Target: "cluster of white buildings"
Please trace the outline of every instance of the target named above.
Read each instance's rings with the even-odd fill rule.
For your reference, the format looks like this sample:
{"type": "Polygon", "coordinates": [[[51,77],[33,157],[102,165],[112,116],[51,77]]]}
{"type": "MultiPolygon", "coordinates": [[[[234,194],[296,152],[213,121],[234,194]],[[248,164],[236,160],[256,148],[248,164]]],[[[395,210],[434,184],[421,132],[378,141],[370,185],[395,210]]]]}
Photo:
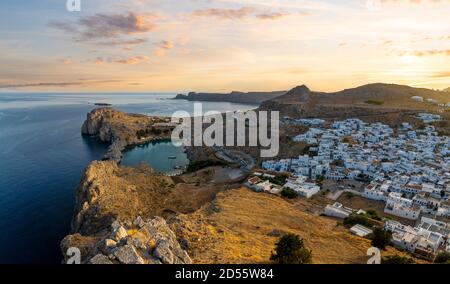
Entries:
{"type": "Polygon", "coordinates": [[[418,116],[419,119],[421,120],[425,123],[430,123],[434,122],[439,121],[441,120],[441,116],[436,114],[422,113],[421,112],[418,116]]]}
{"type": "Polygon", "coordinates": [[[448,108],[450,108],[450,102],[446,103],[442,103],[437,100],[429,98],[427,99],[425,99],[421,96],[413,96],[410,98],[414,101],[419,102],[426,102],[437,105],[441,107],[448,108]]]}
{"type": "Polygon", "coordinates": [[[422,217],[419,225],[415,227],[404,225],[396,221],[387,221],[385,224],[385,230],[392,232],[392,241],[394,245],[403,249],[409,252],[428,259],[433,260],[436,255],[441,252],[450,252],[450,225],[433,219],[422,217]]]}
{"type": "Polygon", "coordinates": [[[320,186],[316,185],[316,183],[312,181],[308,181],[306,177],[304,176],[294,176],[290,178],[289,178],[283,188],[289,188],[293,190],[299,195],[303,197],[310,198],[316,194],[321,190],[320,186]]]}
{"type": "Polygon", "coordinates": [[[272,183],[268,180],[262,178],[271,178],[276,176],[265,174],[258,173],[258,174],[250,178],[246,183],[247,186],[255,191],[259,192],[263,192],[273,194],[280,194],[282,190],[282,187],[278,185],[272,183]]]}
{"type": "Polygon", "coordinates": [[[310,198],[316,194],[321,190],[320,186],[316,185],[316,183],[310,180],[303,176],[298,177],[296,176],[292,176],[288,178],[283,186],[277,185],[270,182],[270,178],[275,178],[275,176],[268,174],[259,173],[255,173],[251,178],[247,180],[246,185],[250,188],[258,192],[264,192],[274,194],[279,194],[285,189],[290,189],[296,192],[300,196],[310,198]]]}
{"type": "MultiPolygon", "coordinates": [[[[276,172],[288,172],[298,177],[303,177],[314,180],[320,177],[336,181],[345,179],[362,181],[371,183],[365,188],[363,195],[367,198],[386,202],[385,212],[412,220],[417,220],[422,213],[450,217],[450,138],[446,136],[439,136],[432,125],[427,125],[424,129],[416,130],[408,123],[403,123],[401,128],[395,131],[387,125],[380,123],[367,124],[357,118],[334,122],[330,128],[318,127],[311,127],[307,133],[296,136],[293,140],[305,142],[309,145],[309,155],[302,155],[296,158],[273,161],[265,161],[261,164],[263,169],[276,172]]],[[[419,114],[420,119],[428,123],[441,118],[432,114],[419,114]]]]}

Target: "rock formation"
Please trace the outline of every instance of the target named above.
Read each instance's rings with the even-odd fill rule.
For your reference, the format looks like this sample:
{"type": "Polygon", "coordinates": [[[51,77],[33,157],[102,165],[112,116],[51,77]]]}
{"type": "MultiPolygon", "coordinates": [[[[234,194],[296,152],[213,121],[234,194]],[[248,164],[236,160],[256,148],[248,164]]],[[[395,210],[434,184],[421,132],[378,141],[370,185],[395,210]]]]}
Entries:
{"type": "Polygon", "coordinates": [[[111,225],[109,229],[98,238],[84,237],[79,234],[66,236],[61,243],[61,247],[63,254],[71,247],[75,247],[80,249],[83,264],[191,264],[192,261],[188,254],[180,246],[174,233],[169,227],[164,219],[159,217],[144,221],[141,217],[137,217],[132,223],[114,221],[111,225]]]}
{"type": "Polygon", "coordinates": [[[88,114],[86,119],[81,128],[82,134],[97,137],[101,142],[111,143],[103,160],[122,161],[122,153],[126,147],[149,142],[154,139],[161,138],[166,138],[170,137],[169,132],[166,127],[162,127],[164,131],[157,134],[151,133],[149,130],[153,128],[159,123],[165,123],[169,121],[169,118],[156,117],[152,117],[136,114],[127,114],[107,107],[95,109],[88,114]],[[138,131],[149,134],[145,137],[138,137],[138,131]]]}
{"type": "Polygon", "coordinates": [[[93,161],[86,170],[76,193],[76,203],[71,232],[61,243],[61,248],[67,262],[66,252],[69,248],[74,247],[80,249],[83,263],[105,264],[110,263],[142,264],[171,263],[191,263],[190,259],[186,252],[182,250],[174,234],[167,225],[164,219],[157,216],[167,208],[158,205],[167,203],[160,198],[170,195],[172,184],[171,178],[155,174],[153,170],[147,166],[135,168],[123,168],[113,161],[93,161]],[[137,181],[142,181],[141,185],[137,181]]]}

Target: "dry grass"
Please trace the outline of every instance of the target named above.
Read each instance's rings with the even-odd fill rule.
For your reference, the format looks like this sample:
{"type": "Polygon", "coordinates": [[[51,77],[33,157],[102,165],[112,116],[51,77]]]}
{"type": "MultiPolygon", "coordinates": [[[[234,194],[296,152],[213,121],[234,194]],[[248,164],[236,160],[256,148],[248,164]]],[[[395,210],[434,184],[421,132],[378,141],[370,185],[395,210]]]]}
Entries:
{"type": "MultiPolygon", "coordinates": [[[[219,193],[216,201],[193,214],[179,216],[172,222],[172,226],[179,236],[187,240],[189,244],[189,252],[196,263],[265,263],[269,262],[270,255],[279,236],[276,232],[297,234],[304,239],[307,247],[313,251],[313,263],[364,263],[369,259],[366,255],[367,249],[371,246],[369,240],[352,235],[342,225],[337,225],[337,220],[308,214],[299,210],[292,204],[276,196],[256,193],[244,188],[219,193]]],[[[390,247],[384,254],[387,255],[399,252],[390,247]]]]}

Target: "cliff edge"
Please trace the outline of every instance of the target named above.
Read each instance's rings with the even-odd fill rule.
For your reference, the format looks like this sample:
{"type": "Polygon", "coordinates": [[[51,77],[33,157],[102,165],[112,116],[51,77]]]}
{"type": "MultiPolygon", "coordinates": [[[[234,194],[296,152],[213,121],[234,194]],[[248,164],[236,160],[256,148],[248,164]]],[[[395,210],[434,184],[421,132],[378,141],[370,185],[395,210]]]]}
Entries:
{"type": "Polygon", "coordinates": [[[72,247],[80,249],[82,263],[103,264],[113,263],[132,264],[184,264],[191,263],[191,259],[181,247],[174,233],[159,215],[164,209],[158,204],[164,204],[162,192],[166,192],[170,195],[170,188],[174,188],[172,180],[168,177],[156,175],[152,169],[144,165],[137,168],[121,168],[113,161],[95,161],[86,169],[76,193],[76,206],[72,224],[72,233],[64,238],[60,245],[66,261],[67,259],[66,251],[72,247]]]}
{"type": "Polygon", "coordinates": [[[166,125],[170,120],[169,118],[159,117],[153,117],[137,114],[128,114],[108,107],[95,109],[88,114],[86,119],[82,126],[81,131],[83,135],[87,135],[98,138],[102,142],[111,143],[103,160],[111,160],[119,163],[122,159],[122,152],[126,147],[145,143],[155,139],[168,138],[173,127],[166,125]]]}

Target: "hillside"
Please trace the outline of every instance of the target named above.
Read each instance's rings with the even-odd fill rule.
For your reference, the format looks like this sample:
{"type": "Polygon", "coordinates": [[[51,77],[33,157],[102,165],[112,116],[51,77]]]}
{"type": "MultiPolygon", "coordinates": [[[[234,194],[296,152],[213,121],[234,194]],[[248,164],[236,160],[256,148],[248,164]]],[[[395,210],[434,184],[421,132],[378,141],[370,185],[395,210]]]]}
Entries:
{"type": "MultiPolygon", "coordinates": [[[[295,233],[305,240],[306,246],[313,251],[313,263],[322,264],[367,263],[366,251],[371,245],[369,240],[352,235],[345,227],[336,225],[338,220],[306,213],[298,208],[293,204],[277,196],[254,192],[244,188],[239,188],[219,193],[215,201],[192,214],[180,215],[168,222],[170,226],[177,235],[188,248],[188,252],[195,263],[220,263],[243,264],[269,263],[269,258],[277,240],[283,233],[295,233]]],[[[402,253],[392,248],[382,252],[383,256],[402,253]]]]}
{"type": "Polygon", "coordinates": [[[187,95],[183,95],[181,94],[176,97],[176,99],[182,99],[192,101],[201,101],[224,102],[240,103],[259,104],[264,101],[272,99],[280,96],[286,93],[286,91],[260,92],[237,92],[235,91],[228,94],[214,93],[198,93],[192,92],[187,95]]]}
{"type": "Polygon", "coordinates": [[[377,120],[382,121],[386,119],[396,120],[396,116],[414,115],[418,112],[423,111],[440,111],[441,107],[433,101],[443,104],[450,102],[450,93],[421,88],[416,88],[400,85],[376,83],[332,93],[316,92],[310,90],[305,86],[300,86],[293,89],[284,95],[267,101],[262,103],[260,109],[265,110],[278,110],[283,115],[299,118],[307,118],[311,117],[329,119],[339,119],[351,117],[357,117],[369,120],[377,120]],[[411,98],[416,96],[423,98],[423,102],[417,101],[411,98]]]}

